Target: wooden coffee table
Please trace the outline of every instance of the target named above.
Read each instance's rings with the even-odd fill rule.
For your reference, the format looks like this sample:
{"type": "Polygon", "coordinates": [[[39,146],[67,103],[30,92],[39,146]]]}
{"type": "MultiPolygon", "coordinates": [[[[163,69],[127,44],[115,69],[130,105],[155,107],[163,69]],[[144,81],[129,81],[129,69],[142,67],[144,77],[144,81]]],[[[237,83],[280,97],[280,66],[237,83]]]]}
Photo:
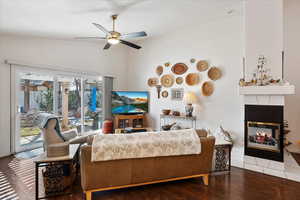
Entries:
{"type": "MultiPolygon", "coordinates": [[[[64,194],[66,194],[65,192],[59,193],[52,195],[46,195],[43,197],[39,197],[39,168],[43,167],[63,165],[69,165],[69,167],[73,166],[74,162],[76,162],[76,157],[78,156],[78,152],[80,145],[81,144],[70,144],[69,148],[69,155],[65,156],[57,157],[47,157],[47,156],[46,152],[45,152],[34,159],[33,160],[35,164],[35,187],[36,193],[35,198],[36,200],[40,199],[44,199],[49,197],[56,196],[64,194]]],[[[72,182],[70,186],[71,188],[72,186],[72,182]]],[[[71,173],[74,173],[72,170],[71,171],[71,173]]],[[[75,173],[78,174],[77,173],[77,169],[75,173]]],[[[59,176],[61,175],[56,175],[59,176]]]]}

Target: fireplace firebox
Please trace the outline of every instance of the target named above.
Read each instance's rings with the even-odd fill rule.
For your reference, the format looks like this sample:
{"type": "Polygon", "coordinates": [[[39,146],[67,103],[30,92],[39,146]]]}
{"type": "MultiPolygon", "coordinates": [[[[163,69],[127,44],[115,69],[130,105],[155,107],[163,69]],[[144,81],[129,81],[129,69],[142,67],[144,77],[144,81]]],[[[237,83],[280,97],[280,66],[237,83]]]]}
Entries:
{"type": "Polygon", "coordinates": [[[283,162],[283,134],[284,130],[283,121],[283,106],[256,105],[245,105],[245,155],[257,157],[272,160],[283,162]]]}

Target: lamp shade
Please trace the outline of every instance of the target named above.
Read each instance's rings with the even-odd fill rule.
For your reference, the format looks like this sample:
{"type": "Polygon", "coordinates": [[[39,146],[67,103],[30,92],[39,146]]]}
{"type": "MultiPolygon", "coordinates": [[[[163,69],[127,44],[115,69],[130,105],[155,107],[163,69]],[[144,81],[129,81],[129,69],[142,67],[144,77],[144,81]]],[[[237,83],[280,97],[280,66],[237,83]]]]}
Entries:
{"type": "Polygon", "coordinates": [[[183,101],[187,104],[196,104],[198,101],[198,99],[195,93],[193,92],[187,92],[184,94],[183,101]]]}

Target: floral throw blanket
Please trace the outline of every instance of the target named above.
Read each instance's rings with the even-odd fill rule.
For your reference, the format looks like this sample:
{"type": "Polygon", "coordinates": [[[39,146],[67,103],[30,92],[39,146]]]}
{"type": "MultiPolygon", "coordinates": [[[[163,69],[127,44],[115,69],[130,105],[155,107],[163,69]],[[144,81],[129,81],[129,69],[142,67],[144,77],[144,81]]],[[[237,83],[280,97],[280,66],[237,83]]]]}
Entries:
{"type": "Polygon", "coordinates": [[[182,155],[201,154],[201,146],[200,139],[194,129],[187,129],[183,130],[170,131],[154,132],[138,133],[128,134],[103,134],[95,136],[92,145],[92,162],[99,161],[115,160],[124,159],[139,158],[152,157],[171,156],[182,155]]]}

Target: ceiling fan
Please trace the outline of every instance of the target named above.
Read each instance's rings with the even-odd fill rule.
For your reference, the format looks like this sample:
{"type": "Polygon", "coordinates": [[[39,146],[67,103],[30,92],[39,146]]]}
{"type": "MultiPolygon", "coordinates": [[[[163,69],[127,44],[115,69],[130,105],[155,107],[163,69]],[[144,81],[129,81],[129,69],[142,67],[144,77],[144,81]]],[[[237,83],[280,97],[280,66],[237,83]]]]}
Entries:
{"type": "Polygon", "coordinates": [[[97,27],[99,29],[107,35],[104,37],[78,37],[75,39],[94,39],[107,40],[107,44],[104,46],[104,50],[106,50],[110,48],[111,46],[116,44],[121,43],[128,46],[136,49],[140,49],[142,47],[140,46],[122,39],[136,38],[139,37],[143,37],[147,36],[146,32],[142,31],[140,32],[136,32],[124,34],[118,33],[120,32],[115,31],[115,22],[118,16],[119,15],[112,15],[113,25],[113,29],[112,31],[108,31],[107,29],[100,25],[96,23],[93,23],[93,25],[97,27]]]}

